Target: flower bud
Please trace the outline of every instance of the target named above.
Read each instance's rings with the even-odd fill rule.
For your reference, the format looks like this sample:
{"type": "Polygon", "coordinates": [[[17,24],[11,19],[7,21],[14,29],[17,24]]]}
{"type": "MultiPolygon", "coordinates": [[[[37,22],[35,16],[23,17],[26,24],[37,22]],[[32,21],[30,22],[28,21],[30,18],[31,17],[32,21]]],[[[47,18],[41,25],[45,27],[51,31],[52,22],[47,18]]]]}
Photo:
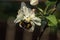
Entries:
{"type": "Polygon", "coordinates": [[[39,2],[39,0],[30,0],[30,4],[33,6],[37,5],[39,2]]]}

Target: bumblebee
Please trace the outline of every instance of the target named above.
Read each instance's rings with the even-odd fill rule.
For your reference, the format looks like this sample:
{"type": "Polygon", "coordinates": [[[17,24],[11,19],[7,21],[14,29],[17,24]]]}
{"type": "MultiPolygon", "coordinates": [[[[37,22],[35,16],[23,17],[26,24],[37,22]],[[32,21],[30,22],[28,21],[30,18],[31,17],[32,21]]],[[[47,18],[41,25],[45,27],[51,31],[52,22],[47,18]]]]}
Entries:
{"type": "Polygon", "coordinates": [[[20,25],[26,29],[30,29],[32,26],[32,24],[30,22],[22,21],[18,23],[20,24],[18,25],[20,25]]]}

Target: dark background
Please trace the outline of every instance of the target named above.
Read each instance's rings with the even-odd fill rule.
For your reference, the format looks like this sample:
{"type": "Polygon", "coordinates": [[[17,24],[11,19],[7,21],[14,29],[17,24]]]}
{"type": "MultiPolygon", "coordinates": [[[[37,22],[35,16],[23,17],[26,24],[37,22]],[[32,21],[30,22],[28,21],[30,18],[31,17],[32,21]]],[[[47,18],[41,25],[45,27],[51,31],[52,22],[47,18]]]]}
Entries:
{"type": "MultiPolygon", "coordinates": [[[[12,16],[16,18],[17,12],[20,7],[21,1],[15,1],[15,0],[12,1],[10,0],[10,1],[7,1],[7,0],[0,0],[0,40],[5,40],[5,36],[6,36],[7,20],[10,16],[12,16]]],[[[16,37],[15,37],[15,40],[22,40],[23,39],[23,29],[19,27],[18,25],[16,25],[16,37]],[[17,30],[17,29],[19,29],[17,30]],[[21,30],[19,31],[19,30],[21,30]]],[[[31,8],[33,7],[29,4],[29,2],[26,2],[27,6],[29,6],[31,8]]],[[[60,5],[59,3],[59,1],[56,3],[60,5]]],[[[58,13],[60,13],[59,11],[60,11],[60,9],[59,9],[58,13]]],[[[58,16],[60,20],[60,16],[58,16]]],[[[58,27],[59,30],[60,26],[58,27]]],[[[54,2],[55,0],[53,0],[54,2]]],[[[52,1],[52,0],[49,0],[52,1]]],[[[46,5],[44,4],[44,5],[46,5]]],[[[60,6],[59,7],[60,8],[60,6]]],[[[58,14],[59,15],[59,14],[58,14]]]]}

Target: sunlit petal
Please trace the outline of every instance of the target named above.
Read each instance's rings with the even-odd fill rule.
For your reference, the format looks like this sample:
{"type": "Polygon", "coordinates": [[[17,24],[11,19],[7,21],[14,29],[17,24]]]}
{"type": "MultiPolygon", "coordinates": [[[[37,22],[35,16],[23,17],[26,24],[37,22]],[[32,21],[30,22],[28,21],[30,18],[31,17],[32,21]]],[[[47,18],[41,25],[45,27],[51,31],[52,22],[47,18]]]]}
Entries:
{"type": "Polygon", "coordinates": [[[14,23],[18,23],[19,22],[23,19],[24,15],[23,16],[22,12],[18,12],[20,13],[18,14],[16,20],[15,18],[14,23]]]}
{"type": "Polygon", "coordinates": [[[32,19],[34,20],[33,21],[36,25],[41,26],[41,19],[36,17],[32,19]]]}

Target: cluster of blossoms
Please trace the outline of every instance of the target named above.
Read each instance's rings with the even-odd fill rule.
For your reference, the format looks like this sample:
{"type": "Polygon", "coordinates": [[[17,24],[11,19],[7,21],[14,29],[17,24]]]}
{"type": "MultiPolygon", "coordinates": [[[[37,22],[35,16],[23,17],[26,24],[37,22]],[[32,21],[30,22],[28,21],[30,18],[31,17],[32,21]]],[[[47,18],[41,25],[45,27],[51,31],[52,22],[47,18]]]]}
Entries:
{"type": "MultiPolygon", "coordinates": [[[[36,16],[35,9],[32,9],[28,8],[24,2],[21,3],[21,7],[18,11],[18,14],[16,20],[15,18],[14,23],[19,23],[20,28],[21,27],[25,30],[30,31],[28,32],[33,32],[35,27],[35,25],[41,26],[41,19],[40,18],[36,16]],[[31,26],[29,29],[24,28],[22,25],[23,22],[22,21],[29,23],[30,23],[29,25],[28,23],[26,27],[29,27],[30,25],[31,24],[31,26]]],[[[36,5],[35,2],[35,1],[39,1],[37,0],[31,0],[30,4],[32,5],[36,5]]]]}

